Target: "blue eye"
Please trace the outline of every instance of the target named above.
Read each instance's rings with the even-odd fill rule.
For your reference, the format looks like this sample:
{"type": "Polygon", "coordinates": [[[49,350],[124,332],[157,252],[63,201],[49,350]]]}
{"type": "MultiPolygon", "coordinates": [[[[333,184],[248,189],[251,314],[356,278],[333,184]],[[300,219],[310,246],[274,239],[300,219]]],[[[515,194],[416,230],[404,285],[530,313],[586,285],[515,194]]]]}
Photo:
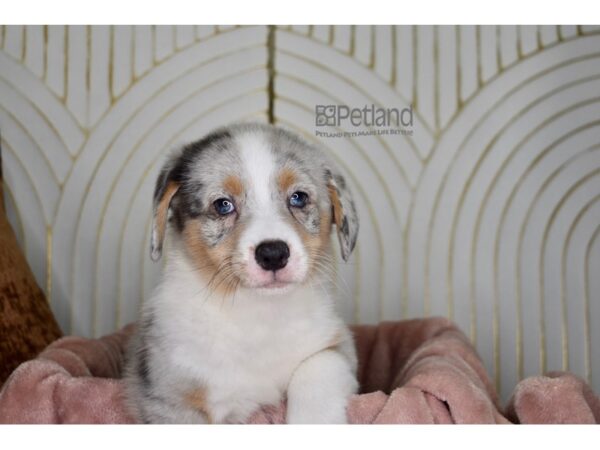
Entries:
{"type": "Polygon", "coordinates": [[[290,206],[298,208],[302,208],[307,204],[308,200],[308,194],[305,193],[300,191],[298,191],[293,193],[290,197],[289,202],[290,206]]]}
{"type": "Polygon", "coordinates": [[[217,213],[221,215],[226,215],[232,213],[235,209],[233,203],[229,200],[225,198],[221,198],[221,199],[216,200],[213,204],[217,213]]]}

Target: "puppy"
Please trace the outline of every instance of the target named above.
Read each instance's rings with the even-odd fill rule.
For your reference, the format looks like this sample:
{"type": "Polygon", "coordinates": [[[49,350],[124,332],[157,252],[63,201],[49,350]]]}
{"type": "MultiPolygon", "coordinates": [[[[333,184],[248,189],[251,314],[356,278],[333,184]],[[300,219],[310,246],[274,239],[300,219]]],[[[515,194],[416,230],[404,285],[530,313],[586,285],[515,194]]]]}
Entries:
{"type": "Polygon", "coordinates": [[[261,406],[277,404],[287,398],[287,423],[345,423],[348,398],[357,391],[355,352],[351,334],[336,312],[327,286],[332,280],[331,229],[336,226],[342,257],[346,261],[354,247],[358,231],[357,213],[345,180],[322,151],[282,128],[260,124],[238,124],[217,130],[171,155],[158,176],[154,196],[154,216],[150,251],[153,261],[160,259],[166,234],[169,239],[163,276],[152,297],[145,303],[136,335],[130,345],[126,374],[127,398],[141,421],[148,423],[242,423],[261,406]]]}

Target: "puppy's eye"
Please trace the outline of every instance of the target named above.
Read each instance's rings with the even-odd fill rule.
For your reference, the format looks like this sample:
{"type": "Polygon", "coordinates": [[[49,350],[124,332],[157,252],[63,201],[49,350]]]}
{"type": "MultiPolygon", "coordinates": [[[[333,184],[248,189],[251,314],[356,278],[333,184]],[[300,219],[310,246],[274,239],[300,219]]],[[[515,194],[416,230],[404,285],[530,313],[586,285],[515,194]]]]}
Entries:
{"type": "Polygon", "coordinates": [[[225,198],[221,198],[221,199],[216,200],[213,204],[217,213],[220,215],[227,215],[231,213],[235,210],[233,203],[229,200],[225,198]]]}
{"type": "Polygon", "coordinates": [[[290,206],[298,208],[302,208],[307,204],[309,196],[304,192],[298,191],[293,193],[290,197],[289,202],[290,206]]]}

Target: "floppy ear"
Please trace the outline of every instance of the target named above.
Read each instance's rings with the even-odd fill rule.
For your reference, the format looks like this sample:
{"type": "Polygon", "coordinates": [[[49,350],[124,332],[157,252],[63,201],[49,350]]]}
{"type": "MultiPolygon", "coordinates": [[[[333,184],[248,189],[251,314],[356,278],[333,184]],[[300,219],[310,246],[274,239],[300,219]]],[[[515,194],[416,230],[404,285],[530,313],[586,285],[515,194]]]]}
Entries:
{"type": "Polygon", "coordinates": [[[153,208],[153,217],[151,241],[151,260],[158,261],[162,254],[162,248],[167,226],[168,214],[172,198],[176,193],[179,188],[179,183],[173,180],[171,176],[171,172],[173,164],[172,159],[165,164],[158,177],[154,193],[153,208]]]}
{"type": "Polygon", "coordinates": [[[327,186],[332,207],[332,211],[333,221],[336,225],[338,238],[340,246],[342,258],[347,261],[355,246],[359,228],[359,221],[352,195],[343,177],[339,174],[326,170],[326,174],[327,186]]]}

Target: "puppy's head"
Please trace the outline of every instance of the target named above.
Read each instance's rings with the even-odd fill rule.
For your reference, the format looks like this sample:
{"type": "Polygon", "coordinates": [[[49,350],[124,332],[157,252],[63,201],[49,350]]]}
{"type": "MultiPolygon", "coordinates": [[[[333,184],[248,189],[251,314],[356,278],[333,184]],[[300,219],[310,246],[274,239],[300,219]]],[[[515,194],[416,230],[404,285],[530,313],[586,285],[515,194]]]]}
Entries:
{"type": "Polygon", "coordinates": [[[240,287],[260,289],[266,292],[280,292],[326,270],[330,261],[330,235],[332,226],[336,225],[342,256],[345,261],[353,251],[358,231],[358,219],[353,201],[345,180],[320,150],[287,131],[269,125],[255,124],[240,124],[217,130],[171,155],[159,174],[154,195],[154,219],[152,231],[151,257],[159,260],[168,223],[185,254],[196,268],[214,287],[230,291],[240,287]]]}

